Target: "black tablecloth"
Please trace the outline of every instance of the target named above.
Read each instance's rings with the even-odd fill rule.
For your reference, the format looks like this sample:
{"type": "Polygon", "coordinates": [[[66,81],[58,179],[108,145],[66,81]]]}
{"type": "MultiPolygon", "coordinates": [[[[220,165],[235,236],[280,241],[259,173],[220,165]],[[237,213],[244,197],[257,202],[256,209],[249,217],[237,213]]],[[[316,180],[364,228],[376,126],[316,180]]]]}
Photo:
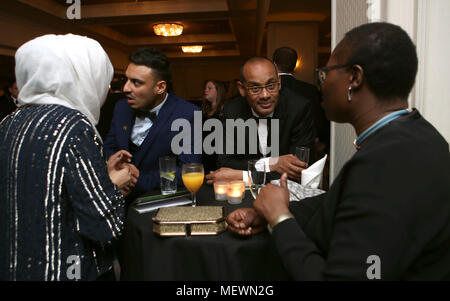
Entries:
{"type": "MultiPolygon", "coordinates": [[[[160,237],[152,232],[152,218],[156,212],[140,214],[130,207],[128,211],[123,238],[123,253],[121,261],[121,280],[128,280],[264,280],[287,280],[288,276],[270,238],[270,234],[266,231],[250,237],[240,237],[228,231],[215,236],[169,237],[160,237]]],[[[204,184],[197,195],[198,205],[210,205],[225,206],[226,214],[240,207],[251,207],[253,199],[247,190],[243,204],[235,205],[230,205],[226,202],[215,201],[212,186],[204,184]]]]}

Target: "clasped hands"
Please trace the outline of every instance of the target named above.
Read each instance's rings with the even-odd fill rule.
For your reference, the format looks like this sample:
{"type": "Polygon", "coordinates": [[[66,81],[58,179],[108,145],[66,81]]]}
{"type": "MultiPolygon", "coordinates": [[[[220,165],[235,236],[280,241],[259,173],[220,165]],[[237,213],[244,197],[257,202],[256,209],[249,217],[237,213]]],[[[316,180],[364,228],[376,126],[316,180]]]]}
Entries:
{"type": "Polygon", "coordinates": [[[139,171],[131,162],[132,155],[128,152],[124,150],[121,150],[110,156],[107,162],[107,167],[108,173],[112,182],[119,187],[120,191],[125,197],[129,194],[137,182],[139,175],[139,171]]]}

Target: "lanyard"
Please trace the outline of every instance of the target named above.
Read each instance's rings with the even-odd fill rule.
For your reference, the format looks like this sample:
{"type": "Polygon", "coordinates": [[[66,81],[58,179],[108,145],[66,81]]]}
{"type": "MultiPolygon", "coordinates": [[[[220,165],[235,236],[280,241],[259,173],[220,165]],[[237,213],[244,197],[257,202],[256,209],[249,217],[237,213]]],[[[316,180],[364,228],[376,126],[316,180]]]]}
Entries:
{"type": "Polygon", "coordinates": [[[394,120],[403,115],[407,114],[411,111],[407,109],[403,110],[396,111],[384,117],[378,121],[361,134],[354,142],[355,148],[359,149],[364,140],[365,140],[373,133],[390,122],[394,120]]]}

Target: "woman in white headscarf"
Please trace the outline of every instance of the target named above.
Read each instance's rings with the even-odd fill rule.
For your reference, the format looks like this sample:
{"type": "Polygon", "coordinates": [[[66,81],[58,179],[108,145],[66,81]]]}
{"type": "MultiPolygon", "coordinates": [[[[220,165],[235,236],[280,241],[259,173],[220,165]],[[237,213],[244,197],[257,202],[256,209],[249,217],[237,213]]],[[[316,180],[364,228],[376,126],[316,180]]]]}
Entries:
{"type": "Polygon", "coordinates": [[[0,246],[0,280],[95,280],[98,276],[110,270],[112,265],[111,243],[118,237],[123,226],[124,212],[124,200],[120,190],[136,183],[136,169],[127,163],[130,155],[125,152],[117,153],[106,165],[102,153],[102,142],[94,127],[98,122],[100,109],[104,102],[113,73],[113,68],[107,55],[98,42],[88,38],[69,34],[64,36],[46,35],[27,42],[16,53],[16,76],[19,89],[19,109],[0,124],[0,162],[4,162],[0,171],[0,236],[3,240],[0,246]]]}

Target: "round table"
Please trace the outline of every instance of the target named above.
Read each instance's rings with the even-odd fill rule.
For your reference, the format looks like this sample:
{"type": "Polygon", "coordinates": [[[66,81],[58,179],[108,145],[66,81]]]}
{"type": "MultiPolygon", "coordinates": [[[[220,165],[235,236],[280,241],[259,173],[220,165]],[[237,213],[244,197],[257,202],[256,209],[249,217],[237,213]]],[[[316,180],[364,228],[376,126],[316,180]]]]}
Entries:
{"type": "MultiPolygon", "coordinates": [[[[267,231],[248,237],[241,237],[229,231],[216,235],[206,236],[176,237],[162,237],[152,232],[152,218],[157,211],[140,214],[129,206],[122,242],[121,275],[121,280],[178,280],[182,281],[191,280],[287,280],[288,276],[276,251],[270,235],[267,231]]],[[[197,195],[198,205],[219,206],[225,206],[225,215],[239,207],[252,207],[253,198],[248,190],[242,203],[237,205],[231,205],[226,202],[214,200],[214,192],[212,186],[204,184],[197,195]]]]}

